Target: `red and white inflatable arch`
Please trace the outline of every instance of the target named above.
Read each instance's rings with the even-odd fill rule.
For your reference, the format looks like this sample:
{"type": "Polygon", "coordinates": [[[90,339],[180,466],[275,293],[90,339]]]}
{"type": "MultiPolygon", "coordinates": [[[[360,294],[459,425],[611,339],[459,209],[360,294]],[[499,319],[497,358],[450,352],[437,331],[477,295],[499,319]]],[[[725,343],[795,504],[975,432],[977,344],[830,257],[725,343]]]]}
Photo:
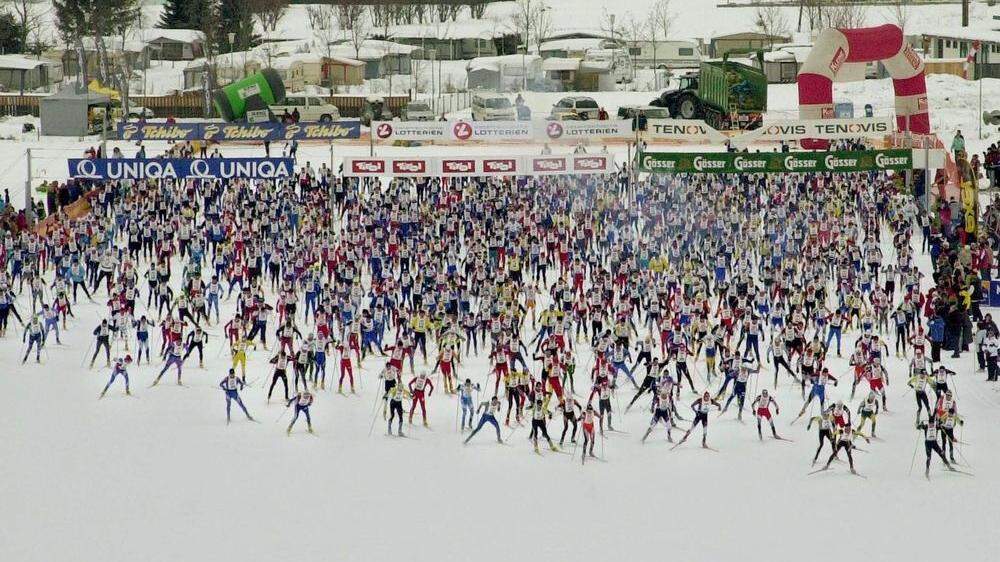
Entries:
{"type": "Polygon", "coordinates": [[[820,34],[798,75],[800,118],[807,119],[833,118],[833,83],[847,65],[863,65],[868,62],[881,61],[893,80],[897,126],[898,131],[908,130],[918,134],[930,134],[929,110],[927,100],[923,60],[904,40],[902,29],[895,25],[887,24],[877,27],[854,29],[827,29],[820,34]]]}

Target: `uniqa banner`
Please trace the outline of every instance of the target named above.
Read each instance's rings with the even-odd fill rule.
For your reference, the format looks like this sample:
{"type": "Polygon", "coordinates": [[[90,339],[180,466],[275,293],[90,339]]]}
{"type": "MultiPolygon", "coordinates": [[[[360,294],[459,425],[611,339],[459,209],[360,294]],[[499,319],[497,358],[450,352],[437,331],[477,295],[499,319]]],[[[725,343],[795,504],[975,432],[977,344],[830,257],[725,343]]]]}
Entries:
{"type": "Polygon", "coordinates": [[[118,133],[121,140],[144,141],[182,141],[207,140],[219,142],[226,141],[288,141],[356,139],[360,137],[360,120],[340,120],[327,122],[303,122],[287,125],[278,123],[248,124],[209,122],[198,122],[169,124],[161,123],[122,123],[118,125],[118,133]]]}
{"type": "Polygon", "coordinates": [[[655,173],[775,173],[796,172],[801,173],[824,172],[850,172],[876,170],[903,170],[912,169],[913,163],[912,150],[899,150],[783,153],[779,152],[759,153],[707,153],[647,152],[637,155],[640,172],[655,173]]]}
{"type": "Polygon", "coordinates": [[[294,172],[294,158],[221,158],[199,159],[139,159],[113,158],[111,159],[68,159],[69,177],[102,180],[189,179],[226,179],[235,178],[258,179],[273,179],[291,176],[294,172]]]}
{"type": "Polygon", "coordinates": [[[741,146],[754,142],[799,141],[805,139],[834,140],[845,140],[867,138],[880,138],[894,134],[894,118],[890,116],[864,118],[844,118],[765,121],[763,125],[757,129],[744,133],[733,138],[733,144],[741,146]]]}
{"type": "Polygon", "coordinates": [[[458,177],[536,175],[575,175],[608,174],[617,172],[613,156],[608,154],[574,154],[556,156],[552,155],[499,157],[481,156],[455,157],[349,157],[344,159],[343,174],[348,177],[375,176],[404,177],[425,176],[458,177]]]}

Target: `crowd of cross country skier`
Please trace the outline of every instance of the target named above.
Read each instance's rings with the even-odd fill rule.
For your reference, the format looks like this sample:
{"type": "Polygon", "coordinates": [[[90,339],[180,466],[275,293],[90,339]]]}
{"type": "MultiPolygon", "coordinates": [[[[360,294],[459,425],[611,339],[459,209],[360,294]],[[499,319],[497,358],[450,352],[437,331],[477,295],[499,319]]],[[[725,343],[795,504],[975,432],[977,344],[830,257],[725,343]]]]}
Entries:
{"type": "MultiPolygon", "coordinates": [[[[72,221],[59,211],[43,233],[4,231],[0,288],[0,334],[23,341],[22,361],[45,365],[49,353],[81,353],[60,344],[66,329],[92,332],[81,367],[109,370],[94,390],[101,399],[141,393],[155,400],[156,387],[210,377],[229,425],[235,405],[249,422],[262,418],[242,401],[247,393],[265,393],[268,403],[291,415],[285,431],[313,431],[313,417],[335,408],[363,408],[358,401],[323,399],[323,394],[371,393],[371,433],[407,438],[432,408],[453,409],[463,444],[492,437],[501,444],[571,454],[581,462],[601,460],[608,433],[714,450],[709,428],[720,416],[751,422],[747,438],[809,442],[802,455],[820,471],[841,467],[859,475],[859,449],[874,454],[883,424],[906,424],[913,432],[929,478],[932,463],[971,475],[963,454],[960,382],[980,374],[956,371],[951,360],[975,352],[981,376],[997,381],[1000,344],[996,322],[981,309],[981,282],[995,269],[996,229],[976,239],[963,231],[963,217],[944,204],[926,213],[892,173],[673,175],[639,175],[624,169],[616,175],[514,177],[358,179],[307,163],[289,180],[118,181],[86,184],[93,212],[72,221]],[[232,361],[228,372],[191,371],[193,364],[223,353],[232,361]],[[91,300],[104,319],[92,326],[73,311],[91,300]],[[254,355],[267,358],[267,372],[246,365],[254,355]],[[778,403],[777,388],[794,389],[778,403]]],[[[1000,204],[995,197],[982,218],[986,226],[998,223],[1000,204]]],[[[747,431],[738,423],[721,431],[747,431]]]]}

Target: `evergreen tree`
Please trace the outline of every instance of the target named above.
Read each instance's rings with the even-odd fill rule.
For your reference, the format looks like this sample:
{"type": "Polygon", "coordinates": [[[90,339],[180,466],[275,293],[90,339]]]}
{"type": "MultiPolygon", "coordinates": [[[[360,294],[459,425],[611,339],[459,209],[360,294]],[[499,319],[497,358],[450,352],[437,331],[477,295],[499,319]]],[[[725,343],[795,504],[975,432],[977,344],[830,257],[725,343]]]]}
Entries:
{"type": "Polygon", "coordinates": [[[220,21],[219,45],[224,47],[220,50],[228,52],[248,49],[259,42],[259,37],[254,32],[253,12],[249,2],[245,0],[220,0],[218,4],[218,10],[220,21]],[[233,44],[229,44],[228,33],[234,33],[233,44]]]}
{"type": "Polygon", "coordinates": [[[158,27],[168,29],[201,29],[205,15],[213,6],[213,0],[166,0],[158,27]]]}

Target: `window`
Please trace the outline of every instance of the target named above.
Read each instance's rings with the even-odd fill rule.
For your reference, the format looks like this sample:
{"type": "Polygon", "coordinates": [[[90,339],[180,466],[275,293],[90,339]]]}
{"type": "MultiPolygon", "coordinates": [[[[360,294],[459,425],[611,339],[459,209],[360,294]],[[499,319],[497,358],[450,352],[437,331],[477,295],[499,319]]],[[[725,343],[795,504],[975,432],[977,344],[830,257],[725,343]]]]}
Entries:
{"type": "Polygon", "coordinates": [[[297,97],[286,97],[284,105],[291,106],[304,106],[304,99],[297,97]]]}
{"type": "Polygon", "coordinates": [[[637,57],[641,55],[642,51],[642,49],[638,47],[631,47],[633,48],[629,48],[629,54],[630,56],[637,57]]]}
{"type": "Polygon", "coordinates": [[[681,56],[693,56],[694,54],[694,49],[692,48],[684,47],[680,47],[678,50],[678,55],[681,56]]]}

